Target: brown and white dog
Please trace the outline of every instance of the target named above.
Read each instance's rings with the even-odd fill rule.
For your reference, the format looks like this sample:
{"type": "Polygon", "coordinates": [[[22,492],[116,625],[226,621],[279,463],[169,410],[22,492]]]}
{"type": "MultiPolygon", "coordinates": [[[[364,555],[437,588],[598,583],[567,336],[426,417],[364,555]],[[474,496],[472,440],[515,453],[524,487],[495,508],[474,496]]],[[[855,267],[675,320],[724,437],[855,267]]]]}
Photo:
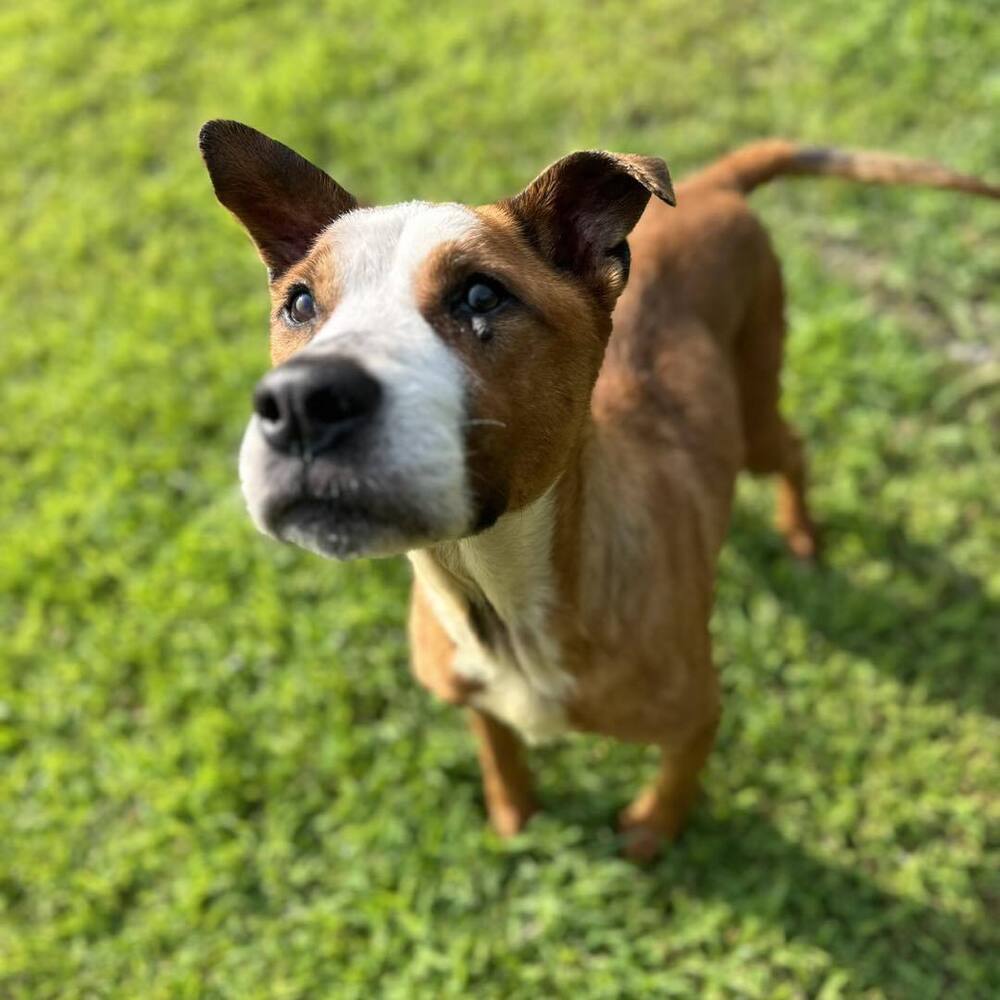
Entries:
{"type": "Polygon", "coordinates": [[[414,569],[410,627],[414,671],[421,682],[445,700],[467,706],[478,742],[489,815],[502,836],[517,832],[536,807],[517,732],[531,743],[570,728],[660,746],[663,766],[655,780],[621,815],[627,854],[645,859],[680,831],[719,719],[719,690],[708,637],[716,559],[727,530],[735,478],[741,469],[778,476],[778,528],[797,557],[816,553],[816,534],[806,501],[803,450],[777,405],[784,330],[782,279],[768,236],[744,200],[756,186],[782,174],[833,174],[870,182],[923,184],[998,197],[1000,188],[929,163],[767,141],[736,151],[680,185],[676,202],[666,165],[659,158],[588,151],[561,158],[513,198],[481,207],[417,202],[366,209],[326,174],[285,146],[238,122],[212,121],[203,126],[199,143],[218,198],[245,225],[270,273],[272,371],[259,382],[240,457],[240,476],[250,516],[269,535],[336,559],[408,553],[414,569]]]}

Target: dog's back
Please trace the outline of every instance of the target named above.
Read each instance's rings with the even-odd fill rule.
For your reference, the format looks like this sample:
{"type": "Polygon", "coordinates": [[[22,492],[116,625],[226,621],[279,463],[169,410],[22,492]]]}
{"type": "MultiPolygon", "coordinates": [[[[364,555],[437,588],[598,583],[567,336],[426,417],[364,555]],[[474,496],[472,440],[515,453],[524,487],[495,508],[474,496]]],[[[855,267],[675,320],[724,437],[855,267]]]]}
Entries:
{"type": "Polygon", "coordinates": [[[712,546],[718,546],[724,537],[733,480],[740,468],[779,476],[779,526],[795,554],[808,557],[816,552],[816,536],[804,500],[804,462],[798,438],[779,414],[779,388],[785,326],[781,268],[766,231],[747,203],[747,196],[760,185],[782,176],[836,176],[867,183],[933,187],[998,198],[1000,187],[936,164],[881,153],[853,152],[799,145],[782,140],[766,140],[737,149],[678,185],[676,209],[653,199],[630,236],[633,272],[614,313],[614,331],[594,397],[595,417],[612,434],[643,443],[642,463],[662,471],[652,489],[670,494],[668,480],[680,476],[712,497],[703,504],[712,546]]]}

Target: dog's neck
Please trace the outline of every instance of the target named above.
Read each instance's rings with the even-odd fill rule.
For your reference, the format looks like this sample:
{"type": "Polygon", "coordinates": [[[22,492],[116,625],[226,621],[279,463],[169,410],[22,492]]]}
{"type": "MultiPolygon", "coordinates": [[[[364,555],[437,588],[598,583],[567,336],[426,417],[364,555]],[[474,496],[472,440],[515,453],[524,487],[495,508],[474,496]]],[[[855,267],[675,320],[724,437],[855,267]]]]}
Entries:
{"type": "Polygon", "coordinates": [[[503,514],[493,526],[473,536],[443,543],[409,554],[417,576],[431,591],[465,606],[465,611],[474,619],[484,616],[496,617],[509,628],[522,621],[536,619],[554,600],[553,542],[556,524],[556,493],[557,483],[521,510],[503,514]]]}
{"type": "MultiPolygon", "coordinates": [[[[503,515],[494,526],[476,535],[409,553],[417,582],[451,639],[459,645],[471,641],[496,649],[545,641],[611,643],[628,636],[635,642],[651,622],[674,612],[662,605],[662,593],[644,575],[655,530],[641,502],[643,488],[621,439],[608,440],[599,427],[590,425],[558,479],[543,494],[522,509],[503,515]],[[655,607],[648,605],[652,594],[658,595],[655,607]]],[[[661,498],[665,508],[685,509],[684,490],[661,498]]],[[[701,549],[679,547],[676,556],[679,566],[689,557],[698,562],[701,549]]],[[[674,599],[670,603],[678,615],[684,613],[683,602],[674,599]]]]}
{"type": "Polygon", "coordinates": [[[565,502],[569,494],[579,491],[583,455],[577,455],[555,482],[522,509],[503,514],[493,526],[473,536],[437,544],[409,554],[417,579],[439,610],[441,601],[448,602],[451,620],[457,611],[467,618],[474,633],[489,632],[499,626],[507,630],[544,629],[549,613],[566,600],[567,567],[557,564],[557,552],[575,548],[573,540],[578,536],[580,511],[577,504],[565,502]]]}

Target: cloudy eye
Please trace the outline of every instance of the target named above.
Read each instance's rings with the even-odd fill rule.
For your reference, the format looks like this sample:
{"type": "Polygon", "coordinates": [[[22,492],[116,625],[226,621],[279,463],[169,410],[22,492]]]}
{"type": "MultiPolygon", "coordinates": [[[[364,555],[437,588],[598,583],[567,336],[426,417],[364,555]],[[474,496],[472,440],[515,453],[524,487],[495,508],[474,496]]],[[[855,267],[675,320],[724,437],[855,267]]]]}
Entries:
{"type": "Polygon", "coordinates": [[[308,289],[302,286],[297,286],[290,294],[286,307],[286,314],[292,322],[298,324],[306,323],[315,318],[316,310],[314,299],[308,289]]]}
{"type": "Polygon", "coordinates": [[[465,308],[477,315],[483,315],[493,311],[501,304],[507,296],[505,289],[498,282],[479,276],[474,276],[468,283],[464,291],[462,303],[465,308]]]}

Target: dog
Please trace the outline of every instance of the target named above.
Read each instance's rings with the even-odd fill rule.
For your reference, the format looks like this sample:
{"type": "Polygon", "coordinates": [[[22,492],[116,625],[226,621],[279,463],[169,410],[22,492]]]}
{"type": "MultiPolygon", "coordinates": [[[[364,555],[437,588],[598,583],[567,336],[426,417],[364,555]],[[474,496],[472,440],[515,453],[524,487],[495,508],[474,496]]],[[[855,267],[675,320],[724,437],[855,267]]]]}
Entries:
{"type": "Polygon", "coordinates": [[[419,681],[446,702],[466,706],[479,749],[487,813],[500,836],[516,834],[537,807],[522,747],[571,729],[658,746],[663,756],[658,775],[619,816],[625,855],[646,861],[679,832],[698,789],[698,775],[714,742],[721,705],[709,634],[716,560],[726,535],[737,474],[743,469],[778,479],[777,526],[795,557],[814,558],[819,541],[806,498],[806,465],[800,440],[778,409],[785,324],[782,276],[771,242],[745,201],[757,186],[784,175],[832,175],[873,183],[927,185],[997,198],[1000,188],[932,163],[769,140],[737,149],[674,188],[665,163],[656,157],[581,150],[558,160],[515,196],[482,207],[416,202],[368,208],[316,166],[278,142],[238,122],[215,120],[203,125],[199,145],[217,197],[246,228],[269,272],[272,370],[258,383],[240,454],[240,478],[250,517],[267,535],[335,559],[408,553],[414,571],[409,622],[413,670],[419,681]]]}

